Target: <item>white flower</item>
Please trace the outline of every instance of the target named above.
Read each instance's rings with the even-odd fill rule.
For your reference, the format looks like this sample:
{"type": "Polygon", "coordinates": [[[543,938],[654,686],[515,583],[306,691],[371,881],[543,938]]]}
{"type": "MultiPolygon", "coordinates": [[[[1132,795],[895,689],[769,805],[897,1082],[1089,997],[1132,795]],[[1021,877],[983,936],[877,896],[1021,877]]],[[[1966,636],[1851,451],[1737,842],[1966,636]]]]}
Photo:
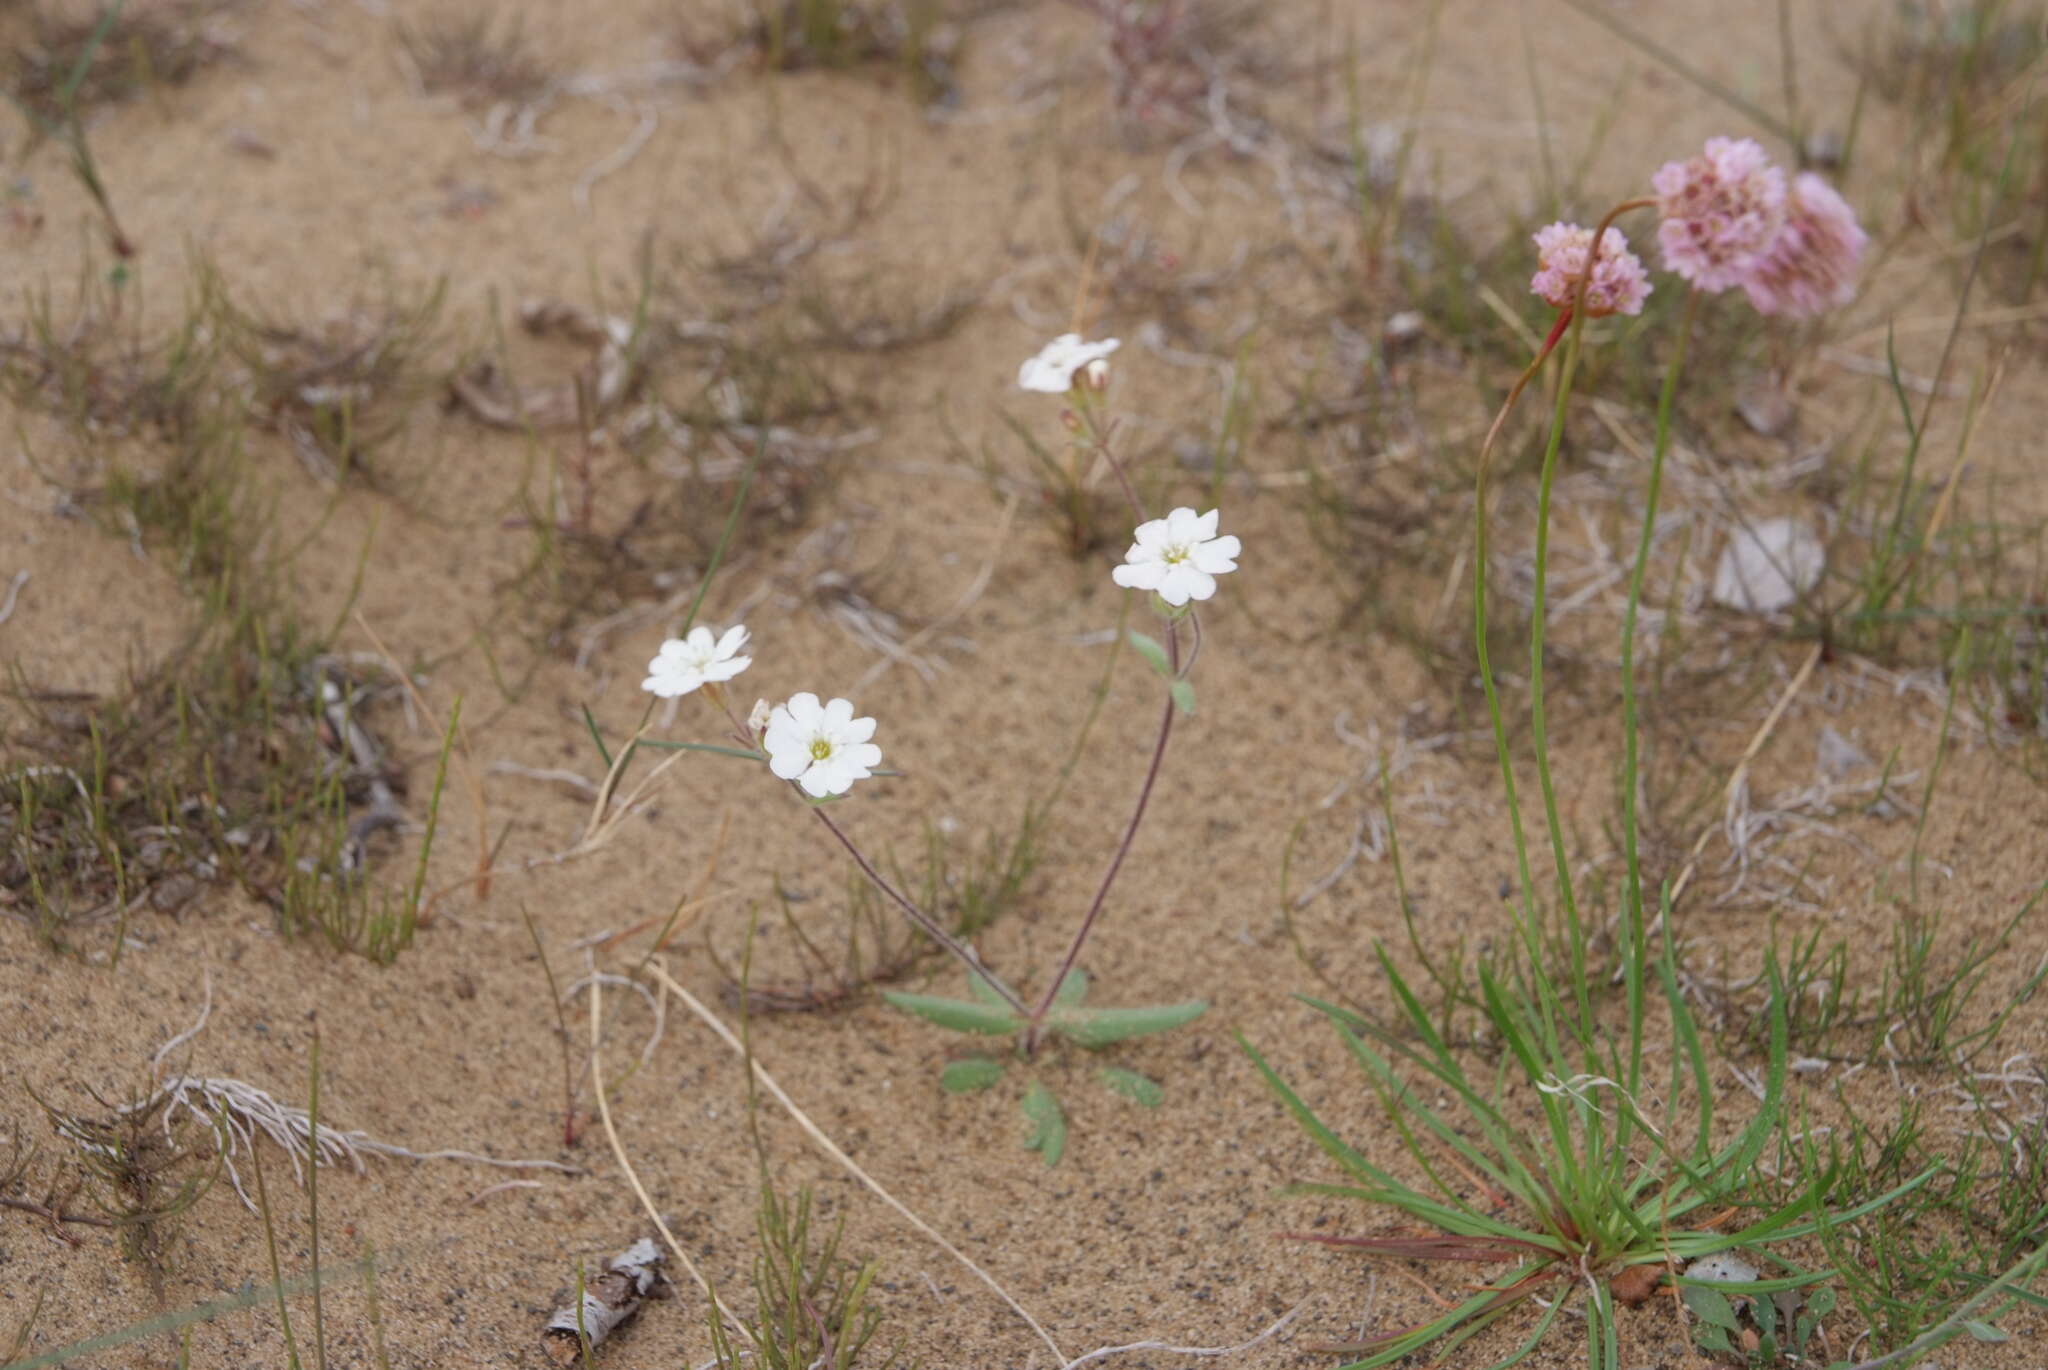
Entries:
{"type": "Polygon", "coordinates": [[[808,794],[817,799],[844,793],[857,780],[868,777],[881,760],[880,748],[870,741],[876,726],[872,718],[854,718],[852,703],[838,697],[821,706],[816,694],[802,692],[772,710],[763,741],[772,773],[783,779],[795,781],[808,794]]]}
{"type": "Polygon", "coordinates": [[[1075,373],[1086,369],[1091,382],[1097,383],[1106,370],[1106,358],[1120,346],[1120,341],[1114,338],[1085,343],[1078,334],[1068,333],[1057,337],[1019,367],[1018,384],[1022,389],[1051,394],[1065,394],[1074,388],[1075,373]]]}
{"type": "Polygon", "coordinates": [[[748,634],[743,625],[736,625],[714,640],[711,629],[701,626],[692,629],[684,639],[667,639],[651,662],[641,688],[663,698],[674,698],[693,692],[705,684],[728,681],[749,667],[752,658],[736,655],[747,644],[748,634]]]}
{"type": "Polygon", "coordinates": [[[768,701],[764,699],[757,699],[748,717],[748,728],[751,734],[758,736],[770,721],[772,710],[768,701]]]}
{"type": "Polygon", "coordinates": [[[1169,606],[1180,607],[1192,600],[1206,600],[1216,592],[1215,576],[1234,571],[1241,544],[1236,535],[1216,537],[1218,510],[1199,515],[1190,507],[1179,507],[1165,517],[1138,525],[1124,564],[1114,568],[1113,577],[1119,586],[1155,591],[1169,606]]]}

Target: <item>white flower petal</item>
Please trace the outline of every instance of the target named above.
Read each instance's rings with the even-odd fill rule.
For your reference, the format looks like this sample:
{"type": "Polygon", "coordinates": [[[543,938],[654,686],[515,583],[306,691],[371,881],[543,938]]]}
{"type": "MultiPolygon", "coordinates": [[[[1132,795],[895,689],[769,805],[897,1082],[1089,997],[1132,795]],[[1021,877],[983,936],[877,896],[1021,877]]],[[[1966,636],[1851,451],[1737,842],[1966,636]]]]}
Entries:
{"type": "Polygon", "coordinates": [[[1195,535],[1200,540],[1213,539],[1216,535],[1220,511],[1215,508],[1206,513],[1198,515],[1194,521],[1195,535]]]}
{"type": "Polygon", "coordinates": [[[683,640],[693,656],[701,657],[712,652],[715,646],[713,635],[708,627],[700,625],[692,628],[683,640]]]}
{"type": "MultiPolygon", "coordinates": [[[[772,757],[783,755],[808,757],[809,740],[806,729],[795,721],[786,705],[778,705],[770,713],[762,744],[772,757]]],[[[783,778],[793,778],[793,772],[783,778]]]]}
{"type": "Polygon", "coordinates": [[[736,625],[729,629],[718,639],[715,650],[718,656],[724,658],[733,656],[745,647],[749,636],[747,628],[743,625],[736,625]]]}
{"type": "MultiPolygon", "coordinates": [[[[864,778],[871,768],[881,765],[882,757],[881,749],[875,744],[862,742],[848,746],[844,751],[849,763],[861,767],[864,778]]],[[[866,723],[872,720],[859,720],[866,723]]]]}
{"type": "Polygon", "coordinates": [[[1240,540],[1235,536],[1226,536],[1198,544],[1191,549],[1190,560],[1199,569],[1212,575],[1226,573],[1236,569],[1235,559],[1241,548],[1240,540]]]}
{"type": "Polygon", "coordinates": [[[846,792],[856,780],[866,778],[868,773],[866,769],[848,761],[841,755],[835,754],[832,758],[822,761],[808,774],[815,778],[824,793],[837,794],[846,792]]]}
{"type": "Polygon", "coordinates": [[[1191,562],[1186,562],[1177,568],[1186,597],[1198,601],[1210,599],[1218,588],[1214,577],[1200,569],[1191,562]]]}
{"type": "Polygon", "coordinates": [[[1162,563],[1155,561],[1122,565],[1113,568],[1112,575],[1114,582],[1122,587],[1144,590],[1156,590],[1169,572],[1162,563]]]}
{"type": "Polygon", "coordinates": [[[793,722],[806,729],[813,729],[822,721],[823,711],[817,696],[810,692],[801,692],[791,696],[784,707],[793,722]]]}
{"type": "Polygon", "coordinates": [[[823,798],[843,791],[846,787],[843,783],[834,789],[834,776],[825,764],[814,764],[796,778],[799,785],[805,792],[815,798],[823,798]]]}
{"type": "Polygon", "coordinates": [[[1170,534],[1169,519],[1153,519],[1140,524],[1134,531],[1134,550],[1141,548],[1146,549],[1163,548],[1169,540],[1170,534]]]}
{"type": "Polygon", "coordinates": [[[780,750],[769,744],[767,748],[770,754],[769,762],[772,773],[784,780],[795,780],[810,768],[812,761],[808,747],[780,750]]]}
{"type": "Polygon", "coordinates": [[[871,717],[853,718],[842,731],[842,735],[848,745],[855,745],[868,742],[875,732],[877,722],[871,717]]]}
{"type": "Polygon", "coordinates": [[[1024,390],[1043,393],[1064,394],[1067,388],[1060,370],[1035,357],[1023,363],[1018,374],[1018,386],[1024,390]]]}
{"type": "Polygon", "coordinates": [[[835,697],[826,704],[823,711],[823,727],[836,736],[853,719],[853,705],[847,699],[835,697]]]}

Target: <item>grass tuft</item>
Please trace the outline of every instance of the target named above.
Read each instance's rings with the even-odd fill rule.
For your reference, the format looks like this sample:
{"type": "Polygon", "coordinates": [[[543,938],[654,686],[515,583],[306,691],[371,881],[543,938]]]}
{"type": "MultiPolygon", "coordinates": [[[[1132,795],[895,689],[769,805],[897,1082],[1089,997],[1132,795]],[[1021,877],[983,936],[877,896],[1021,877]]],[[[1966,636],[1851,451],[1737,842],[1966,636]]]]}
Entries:
{"type": "Polygon", "coordinates": [[[130,3],[86,9],[34,0],[24,8],[25,31],[15,38],[10,58],[9,90],[17,102],[51,125],[68,119],[73,110],[126,101],[185,83],[234,52],[234,43],[222,20],[243,7],[243,0],[134,0],[130,3]]]}
{"type": "Polygon", "coordinates": [[[464,13],[444,11],[397,25],[396,37],[423,94],[454,96],[466,109],[479,110],[498,105],[527,107],[541,100],[554,84],[555,76],[546,61],[527,38],[516,15],[500,23],[501,15],[487,7],[464,13]]]}

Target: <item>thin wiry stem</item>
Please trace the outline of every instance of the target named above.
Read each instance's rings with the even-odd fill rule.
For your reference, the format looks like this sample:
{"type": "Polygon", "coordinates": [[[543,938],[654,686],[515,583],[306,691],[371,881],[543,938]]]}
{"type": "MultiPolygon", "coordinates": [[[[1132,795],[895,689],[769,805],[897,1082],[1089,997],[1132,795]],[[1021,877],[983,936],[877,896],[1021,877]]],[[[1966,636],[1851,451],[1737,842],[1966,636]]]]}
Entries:
{"type": "Polygon", "coordinates": [[[833,820],[823,807],[813,806],[812,812],[848,853],[875,888],[897,905],[914,924],[982,979],[1019,1015],[1029,1013],[1023,1000],[985,966],[972,946],[954,936],[886,879],[863,852],[833,820]]]}
{"type": "MultiPolygon", "coordinates": [[[[1620,665],[1623,696],[1624,750],[1622,773],[1622,821],[1626,883],[1624,901],[1631,960],[1639,968],[1643,962],[1646,944],[1637,824],[1637,793],[1640,727],[1635,671],[1636,627],[1654,533],[1665,458],[1671,442],[1671,424],[1678,381],[1697,314],[1700,291],[1689,290],[1677,340],[1660,395],[1653,448],[1645,495],[1645,511],[1624,615],[1620,665]]],[[[1643,1035],[1639,1029],[1631,1033],[1629,1078],[1631,1089],[1639,1083],[1642,1066],[1643,1035]]],[[[1639,1027],[1643,1010],[1641,978],[1636,977],[1629,988],[1631,1022],[1639,1027]]],[[[1668,919],[1672,900],[1664,899],[1664,917],[1668,919]]]]}
{"type": "MultiPolygon", "coordinates": [[[[1148,769],[1133,810],[1086,913],[1059,966],[1030,1015],[1030,1025],[1023,1040],[1027,1054],[1035,1050],[1041,1036],[1043,1024],[1104,907],[1106,900],[1146,813],[1170,741],[1177,704],[1170,693],[1163,708],[1160,726],[1148,769]]],[[[1179,626],[1177,621],[1169,623],[1166,645],[1170,674],[1178,678],[1180,671],[1179,626]]]]}

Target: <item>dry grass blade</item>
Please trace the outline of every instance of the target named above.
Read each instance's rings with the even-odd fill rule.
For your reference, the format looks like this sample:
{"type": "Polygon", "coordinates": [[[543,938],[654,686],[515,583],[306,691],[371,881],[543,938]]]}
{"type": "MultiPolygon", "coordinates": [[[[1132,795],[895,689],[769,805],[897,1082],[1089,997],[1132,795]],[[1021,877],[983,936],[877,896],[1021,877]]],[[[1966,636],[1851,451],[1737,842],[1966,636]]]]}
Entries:
{"type": "Polygon", "coordinates": [[[601,1062],[601,980],[592,979],[590,1000],[590,1069],[601,1122],[615,1157],[630,1186],[671,1251],[727,1324],[751,1339],[746,1323],[726,1306],[686,1251],[679,1244],[641,1182],[619,1137],[612,1117],[601,1062]]]}
{"type": "Polygon", "coordinates": [[[672,978],[658,959],[648,968],[656,980],[751,1065],[755,1080],[779,1102],[799,1126],[823,1151],[933,1243],[967,1269],[1009,1307],[1053,1353],[1060,1366],[1069,1365],[1069,1359],[1049,1333],[1022,1305],[981,1267],[876,1181],[821,1130],[766,1070],[720,1017],[672,978]]]}

